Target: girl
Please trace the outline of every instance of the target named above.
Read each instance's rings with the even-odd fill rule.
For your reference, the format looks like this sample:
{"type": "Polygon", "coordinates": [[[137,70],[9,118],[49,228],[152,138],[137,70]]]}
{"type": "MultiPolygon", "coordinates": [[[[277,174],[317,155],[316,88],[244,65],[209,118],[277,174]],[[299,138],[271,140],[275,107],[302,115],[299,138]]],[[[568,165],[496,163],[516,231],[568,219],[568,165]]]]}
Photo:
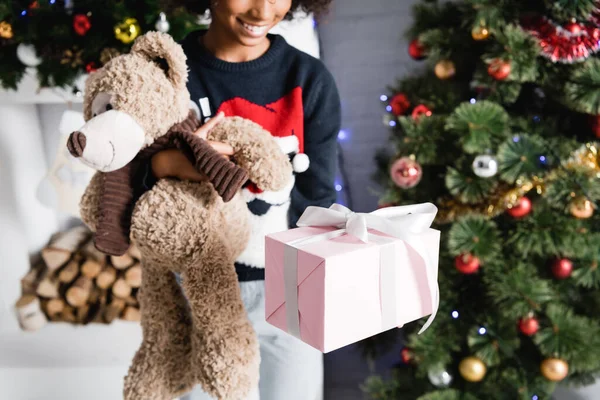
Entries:
{"type": "MultiPolygon", "coordinates": [[[[305,208],[311,205],[329,207],[336,199],[334,180],[336,169],[336,141],[341,121],[340,101],[334,79],[320,61],[292,47],[281,36],[268,34],[270,29],[298,9],[318,14],[327,10],[332,0],[182,0],[173,2],[201,15],[209,8],[213,21],[207,31],[192,32],[181,44],[188,58],[189,76],[188,89],[201,114],[202,120],[207,121],[196,133],[202,137],[225,116],[239,116],[253,120],[278,137],[296,136],[298,145],[296,150],[305,153],[311,162],[308,170],[296,176],[287,221],[280,215],[278,225],[293,227],[305,208]]],[[[290,335],[265,322],[264,297],[264,247],[252,244],[264,242],[264,232],[273,231],[272,221],[264,218],[270,206],[259,194],[258,188],[244,188],[246,198],[263,201],[248,206],[255,218],[250,244],[236,264],[242,295],[249,317],[259,338],[261,355],[260,384],[250,398],[265,400],[319,400],[323,398],[323,362],[321,353],[290,335]]],[[[203,180],[184,155],[175,149],[156,154],[152,161],[151,185],[157,179],[168,177],[190,180],[203,180]]],[[[233,154],[232,148],[225,143],[212,143],[213,147],[227,157],[233,154]]],[[[198,387],[187,397],[191,400],[207,400],[211,398],[198,387]]]]}

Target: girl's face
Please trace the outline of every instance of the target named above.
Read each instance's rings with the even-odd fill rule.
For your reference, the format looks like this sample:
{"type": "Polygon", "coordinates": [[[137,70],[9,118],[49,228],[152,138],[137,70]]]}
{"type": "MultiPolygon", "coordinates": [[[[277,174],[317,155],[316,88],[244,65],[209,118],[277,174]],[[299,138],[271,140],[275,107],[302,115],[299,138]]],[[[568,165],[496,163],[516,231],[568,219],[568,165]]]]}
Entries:
{"type": "Polygon", "coordinates": [[[240,44],[251,47],[264,43],[268,32],[272,28],[284,18],[290,9],[292,0],[217,0],[213,3],[212,12],[212,16],[213,24],[218,24],[221,29],[226,31],[240,44]]]}

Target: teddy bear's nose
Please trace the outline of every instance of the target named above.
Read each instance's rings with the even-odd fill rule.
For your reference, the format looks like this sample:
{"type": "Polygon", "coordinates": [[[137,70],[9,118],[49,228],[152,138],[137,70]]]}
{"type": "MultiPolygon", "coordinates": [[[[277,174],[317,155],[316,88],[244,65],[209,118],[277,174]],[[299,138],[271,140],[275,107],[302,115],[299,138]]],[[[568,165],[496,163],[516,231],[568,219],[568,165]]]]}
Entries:
{"type": "Polygon", "coordinates": [[[67,146],[70,153],[75,157],[81,157],[85,148],[86,144],[86,137],[82,132],[76,131],[71,134],[68,139],[67,146]]]}

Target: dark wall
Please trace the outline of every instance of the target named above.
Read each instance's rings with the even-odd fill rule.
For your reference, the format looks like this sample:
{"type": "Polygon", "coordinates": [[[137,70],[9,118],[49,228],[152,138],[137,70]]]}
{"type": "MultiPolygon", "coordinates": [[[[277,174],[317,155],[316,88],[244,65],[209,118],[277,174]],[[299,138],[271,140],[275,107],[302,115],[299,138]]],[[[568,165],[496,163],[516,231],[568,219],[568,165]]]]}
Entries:
{"type": "Polygon", "coordinates": [[[374,171],[374,154],[377,149],[386,145],[389,131],[383,124],[384,107],[378,98],[386,92],[387,86],[394,83],[397,77],[403,76],[418,65],[407,55],[407,44],[402,35],[411,22],[411,8],[415,0],[334,0],[333,10],[320,24],[319,28],[322,44],[322,59],[335,77],[341,95],[343,116],[342,127],[348,134],[348,139],[341,143],[349,180],[350,196],[355,211],[372,211],[377,206],[378,190],[372,181],[371,176],[374,171]]]}

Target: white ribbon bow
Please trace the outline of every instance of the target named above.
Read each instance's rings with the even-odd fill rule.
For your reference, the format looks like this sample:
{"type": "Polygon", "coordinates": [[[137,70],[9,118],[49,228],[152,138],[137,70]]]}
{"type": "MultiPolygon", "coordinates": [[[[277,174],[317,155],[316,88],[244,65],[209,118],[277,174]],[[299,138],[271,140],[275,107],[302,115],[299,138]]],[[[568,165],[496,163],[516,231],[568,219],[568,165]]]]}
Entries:
{"type": "Polygon", "coordinates": [[[372,229],[395,237],[403,241],[414,249],[424,259],[432,304],[432,314],[419,332],[419,334],[425,331],[431,324],[435,318],[439,305],[439,288],[437,280],[436,265],[429,252],[420,239],[414,235],[429,229],[434,220],[437,213],[437,207],[431,203],[424,203],[414,205],[391,207],[380,209],[370,213],[355,213],[346,207],[339,204],[333,204],[329,209],[312,206],[307,208],[298,221],[297,226],[302,227],[310,226],[317,227],[333,226],[345,230],[347,234],[354,236],[367,244],[369,235],[368,229],[372,229]]]}

